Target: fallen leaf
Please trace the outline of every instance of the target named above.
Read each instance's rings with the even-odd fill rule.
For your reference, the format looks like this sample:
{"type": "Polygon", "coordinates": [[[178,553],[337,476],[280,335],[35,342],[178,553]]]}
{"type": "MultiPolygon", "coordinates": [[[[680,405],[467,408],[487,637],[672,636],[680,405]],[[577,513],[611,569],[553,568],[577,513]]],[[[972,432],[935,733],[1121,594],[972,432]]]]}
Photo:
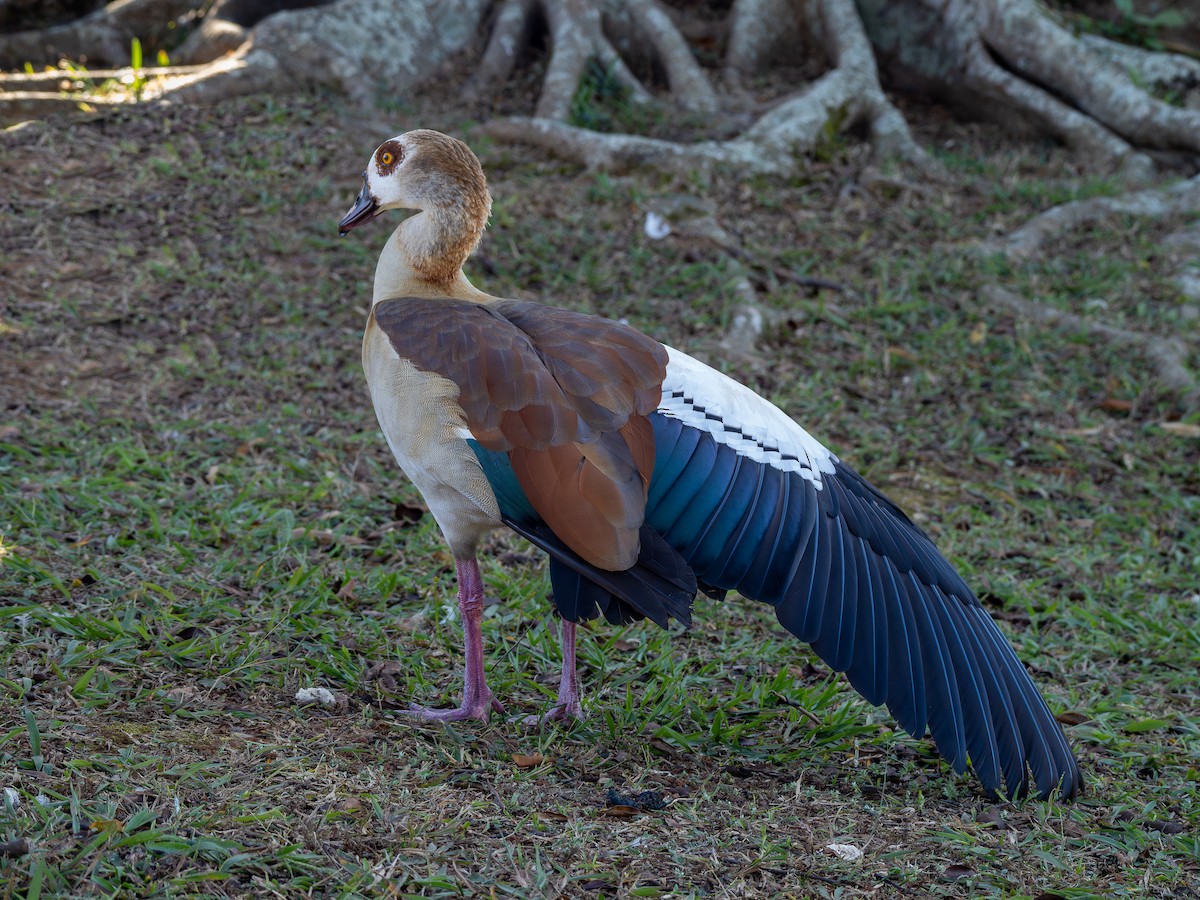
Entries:
{"type": "Polygon", "coordinates": [[[0,843],[0,858],[14,858],[26,855],[30,850],[30,843],[24,838],[18,837],[14,837],[5,842],[0,843]]]}
{"type": "Polygon", "coordinates": [[[1056,715],[1055,718],[1059,723],[1070,726],[1079,725],[1091,721],[1089,716],[1080,712],[1066,711],[1056,715]]]}
{"type": "Polygon", "coordinates": [[[335,593],[335,597],[340,600],[354,600],[354,595],[355,579],[349,578],[335,593]]]}
{"type": "Polygon", "coordinates": [[[512,761],[518,768],[530,768],[544,764],[547,760],[542,754],[536,753],[528,755],[517,753],[512,753],[512,761]]]}
{"type": "Polygon", "coordinates": [[[20,434],[20,429],[14,425],[7,425],[3,426],[0,426],[0,441],[8,442],[16,439],[20,434]]]}
{"type": "Polygon", "coordinates": [[[424,612],[418,612],[413,615],[395,620],[394,625],[400,631],[407,634],[411,634],[426,630],[427,622],[424,612]]]}
{"type": "Polygon", "coordinates": [[[219,464],[214,464],[209,466],[202,479],[210,486],[216,483],[220,468],[219,464]]]}
{"type": "Polygon", "coordinates": [[[988,326],[986,322],[980,321],[975,324],[970,333],[968,339],[972,345],[976,345],[980,344],[985,340],[988,330],[988,326]]]}
{"type": "Polygon", "coordinates": [[[678,756],[678,750],[666,741],[657,737],[649,739],[649,745],[654,749],[669,756],[678,756]]]}
{"type": "Polygon", "coordinates": [[[610,787],[606,796],[606,802],[610,808],[626,806],[642,811],[657,811],[665,808],[667,804],[662,794],[656,791],[645,790],[633,795],[625,795],[610,787]]]}
{"type": "Polygon", "coordinates": [[[624,652],[626,652],[637,649],[640,645],[640,643],[636,641],[630,641],[623,638],[618,638],[613,643],[613,647],[617,650],[624,652]]]}
{"type": "Polygon", "coordinates": [[[836,843],[830,843],[825,847],[835,855],[844,860],[854,862],[863,858],[863,851],[855,846],[850,844],[836,843]]]}
{"type": "Polygon", "coordinates": [[[604,816],[618,818],[629,818],[638,815],[641,811],[635,807],[622,805],[617,805],[604,808],[600,814],[604,816]]]}
{"type": "Polygon", "coordinates": [[[975,874],[974,870],[966,866],[957,864],[953,864],[946,867],[942,874],[943,880],[953,882],[975,874]]]}
{"type": "Polygon", "coordinates": [[[976,815],[976,822],[995,828],[1004,828],[1004,822],[1002,812],[998,806],[989,806],[978,811],[976,815]]]}
{"type": "Polygon", "coordinates": [[[416,505],[403,502],[396,502],[393,514],[393,520],[398,523],[414,524],[420,521],[425,513],[425,508],[416,505]]]}
{"type": "Polygon", "coordinates": [[[616,889],[616,885],[611,881],[600,879],[593,879],[584,882],[580,885],[581,889],[589,891],[601,891],[615,893],[616,889]]]}
{"type": "Polygon", "coordinates": [[[1175,821],[1159,821],[1151,820],[1145,822],[1145,827],[1168,835],[1184,833],[1186,829],[1184,825],[1175,821]]]}
{"type": "Polygon", "coordinates": [[[1111,396],[1107,397],[1098,404],[1099,408],[1109,411],[1127,413],[1131,411],[1133,405],[1131,401],[1111,396]]]}
{"type": "Polygon", "coordinates": [[[257,437],[244,442],[236,449],[236,456],[258,455],[259,450],[265,443],[265,438],[257,437]]]}
{"type": "Polygon", "coordinates": [[[123,832],[124,828],[124,822],[116,819],[95,820],[90,824],[90,829],[95,832],[110,834],[117,834],[123,832]]]}
{"type": "Polygon", "coordinates": [[[394,694],[398,688],[396,676],[405,672],[404,666],[396,660],[385,660],[372,665],[365,674],[365,679],[369,681],[379,681],[381,689],[394,694]]]}
{"type": "Polygon", "coordinates": [[[568,821],[568,817],[566,815],[552,811],[540,811],[536,813],[539,820],[544,820],[556,822],[563,822],[568,821]]]}

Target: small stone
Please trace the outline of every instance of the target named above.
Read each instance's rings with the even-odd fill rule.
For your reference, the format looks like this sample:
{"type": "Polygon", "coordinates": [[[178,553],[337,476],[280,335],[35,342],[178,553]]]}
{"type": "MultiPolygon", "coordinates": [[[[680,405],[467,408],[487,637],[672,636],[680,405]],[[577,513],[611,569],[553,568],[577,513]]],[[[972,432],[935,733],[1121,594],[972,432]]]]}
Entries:
{"type": "Polygon", "coordinates": [[[296,704],[303,705],[319,704],[324,707],[335,707],[338,703],[337,698],[333,692],[323,687],[300,688],[295,695],[296,704]]]}

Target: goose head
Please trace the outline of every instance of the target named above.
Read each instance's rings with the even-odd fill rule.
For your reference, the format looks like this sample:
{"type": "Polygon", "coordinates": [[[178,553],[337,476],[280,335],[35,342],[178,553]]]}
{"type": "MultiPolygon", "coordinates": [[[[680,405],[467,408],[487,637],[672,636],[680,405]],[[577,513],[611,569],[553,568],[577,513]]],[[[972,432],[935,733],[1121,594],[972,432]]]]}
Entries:
{"type": "Polygon", "coordinates": [[[391,209],[415,210],[421,214],[403,223],[402,248],[409,268],[429,281],[440,282],[453,280],[480,240],[492,206],[484,174],[478,159],[466,144],[436,131],[420,129],[387,140],[376,149],[362,175],[364,184],[354,204],[338,224],[341,236],[391,209]]]}

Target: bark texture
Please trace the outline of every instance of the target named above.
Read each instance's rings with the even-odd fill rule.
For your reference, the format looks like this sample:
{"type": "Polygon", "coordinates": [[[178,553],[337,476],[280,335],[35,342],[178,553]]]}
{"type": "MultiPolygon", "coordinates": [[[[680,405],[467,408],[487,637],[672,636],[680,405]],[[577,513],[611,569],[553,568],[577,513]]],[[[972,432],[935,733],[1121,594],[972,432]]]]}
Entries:
{"type": "MultiPolygon", "coordinates": [[[[216,0],[113,0],[105,8],[72,22],[0,37],[0,65],[53,62],[61,55],[121,66],[135,34],[152,51],[170,21],[197,25],[177,52],[177,61],[211,66],[186,73],[138,73],[139,99],[177,92],[188,100],[211,102],[232,94],[320,85],[361,103],[398,96],[438,74],[450,56],[479,51],[467,89],[483,101],[519,67],[545,53],[541,92],[532,117],[495,124],[497,135],[528,140],[593,166],[657,165],[671,170],[715,163],[761,172],[792,172],[821,143],[848,131],[863,133],[877,151],[928,171],[935,169],[882,87],[878,61],[894,85],[935,93],[973,113],[1015,120],[1072,146],[1087,167],[1144,179],[1161,162],[1195,166],[1200,158],[1200,110],[1168,102],[1153,91],[1183,93],[1200,85],[1200,62],[1185,55],[1157,52],[1078,32],[1082,14],[1054,11],[1035,0],[734,0],[723,23],[701,9],[654,0],[216,0]],[[581,83],[596,63],[634,105],[657,101],[713,119],[716,139],[685,144],[628,134],[594,134],[570,123],[581,83]],[[762,96],[759,78],[777,61],[822,61],[825,73],[773,96],[762,96]],[[698,40],[711,48],[703,66],[693,46],[698,40]]],[[[12,118],[69,101],[30,95],[29,87],[11,76],[0,79],[0,113],[12,118]]]]}
{"type": "MultiPolygon", "coordinates": [[[[989,304],[1006,308],[1023,318],[1055,328],[1085,333],[1101,342],[1115,344],[1141,356],[1149,366],[1163,393],[1172,398],[1182,413],[1200,412],[1200,383],[1188,363],[1200,350],[1196,329],[1176,335],[1162,335],[1129,329],[1019,296],[996,285],[986,285],[981,293],[989,304]]],[[[999,253],[1016,263],[1028,262],[1053,249],[1053,243],[1069,231],[1127,215],[1159,220],[1168,216],[1186,216],[1200,213],[1200,175],[1166,188],[1147,189],[1113,197],[1104,197],[1066,203],[1043,212],[998,241],[983,248],[987,253],[999,253]]],[[[1170,260],[1172,248],[1186,261],[1174,276],[1182,295],[1200,301],[1200,273],[1194,260],[1200,249],[1200,229],[1190,228],[1177,233],[1164,241],[1164,260],[1170,260]]]]}
{"type": "Polygon", "coordinates": [[[886,69],[899,84],[936,93],[980,116],[1019,118],[1077,150],[1086,165],[1106,171],[1121,171],[1135,179],[1150,175],[1155,163],[1146,150],[1175,150],[1194,158],[1200,151],[1200,111],[1173,106],[1147,92],[1141,85],[1159,87],[1182,71],[1194,73],[1194,67],[1176,57],[1164,66],[1147,64],[1161,56],[1132,50],[1113,53],[1112,42],[1077,37],[1052,11],[1032,0],[857,0],[865,25],[886,69]]]}
{"type": "MultiPolygon", "coordinates": [[[[822,48],[832,68],[814,82],[776,102],[736,138],[687,144],[627,134],[598,134],[566,123],[565,104],[540,105],[536,117],[496,122],[489,128],[494,135],[509,140],[524,140],[591,167],[616,169],[649,165],[680,171],[714,163],[762,173],[782,174],[795,170],[798,158],[840,132],[863,125],[878,151],[928,168],[932,164],[913,138],[903,117],[883,93],[871,47],[851,0],[819,0],[800,7],[809,34],[822,39],[822,48]]],[[[679,106],[705,111],[718,101],[715,92],[695,90],[695,83],[704,78],[675,24],[664,13],[656,19],[657,53],[663,60],[686,55],[688,64],[663,62],[667,71],[683,73],[667,79],[679,106]]],[[[769,30],[756,30],[747,23],[776,10],[765,0],[735,4],[730,44],[735,62],[724,70],[735,88],[768,57],[775,44],[769,30]]],[[[644,0],[623,0],[622,9],[644,4],[644,0]]],[[[732,103],[746,100],[737,90],[732,103]]]]}
{"type": "MultiPolygon", "coordinates": [[[[231,96],[260,92],[286,92],[316,86],[336,91],[364,105],[381,98],[397,98],[423,80],[434,77],[447,58],[470,44],[479,28],[488,0],[342,0],[315,7],[310,0],[285,4],[293,7],[268,15],[248,30],[232,19],[222,19],[216,40],[243,37],[230,53],[227,42],[213,46],[194,41],[187,56],[203,60],[215,56],[211,62],[182,72],[145,68],[139,75],[149,80],[138,99],[152,99],[169,94],[187,102],[217,102],[231,96]]],[[[179,17],[199,4],[197,0],[116,0],[101,11],[63,28],[5,36],[0,42],[0,57],[11,62],[51,43],[56,45],[38,51],[34,60],[79,55],[128,62],[131,33],[149,12],[166,17],[179,17]],[[77,41],[93,41],[86,48],[77,41]]],[[[48,98],[29,98],[19,75],[0,76],[0,117],[14,119],[40,105],[41,112],[54,103],[48,98]]],[[[121,97],[108,97],[106,103],[120,102],[121,97]]]]}

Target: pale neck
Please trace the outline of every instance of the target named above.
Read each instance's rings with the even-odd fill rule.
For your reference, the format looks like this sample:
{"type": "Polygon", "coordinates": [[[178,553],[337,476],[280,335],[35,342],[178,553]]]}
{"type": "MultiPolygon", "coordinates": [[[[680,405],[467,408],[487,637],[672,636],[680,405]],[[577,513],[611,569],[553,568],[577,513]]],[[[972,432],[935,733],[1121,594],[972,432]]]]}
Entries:
{"type": "Polygon", "coordinates": [[[493,298],[473,286],[462,271],[462,264],[475,245],[477,238],[465,235],[462,224],[443,213],[423,211],[401,222],[387,241],[380,255],[376,269],[373,292],[373,304],[392,297],[454,297],[482,302],[493,298]]]}

